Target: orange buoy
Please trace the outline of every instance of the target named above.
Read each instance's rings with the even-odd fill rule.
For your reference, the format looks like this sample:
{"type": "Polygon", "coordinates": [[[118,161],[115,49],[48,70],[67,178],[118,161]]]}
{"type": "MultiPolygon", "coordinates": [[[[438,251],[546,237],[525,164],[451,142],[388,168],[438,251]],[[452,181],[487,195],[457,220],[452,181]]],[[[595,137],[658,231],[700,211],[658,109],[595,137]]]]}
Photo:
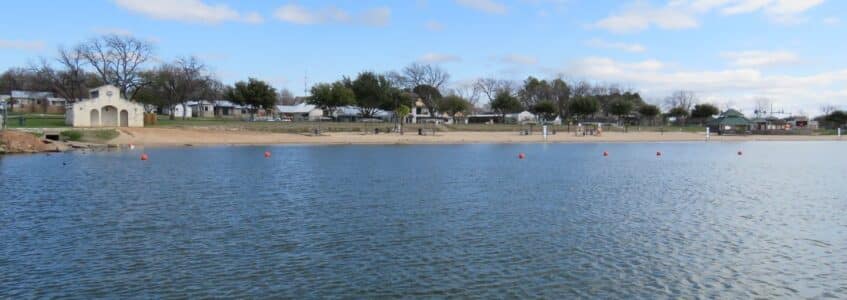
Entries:
{"type": "Polygon", "coordinates": [[[143,161],[147,161],[149,158],[147,154],[146,153],[142,153],[144,154],[141,154],[140,159],[143,161]]]}
{"type": "Polygon", "coordinates": [[[605,157],[609,156],[609,154],[606,150],[605,152],[604,150],[603,155],[605,157]]]}
{"type": "Polygon", "coordinates": [[[519,159],[525,159],[526,155],[523,153],[519,153],[518,156],[519,159]]]}
{"type": "Polygon", "coordinates": [[[264,157],[266,158],[270,158],[271,156],[271,152],[269,151],[265,151],[264,153],[264,157]]]}

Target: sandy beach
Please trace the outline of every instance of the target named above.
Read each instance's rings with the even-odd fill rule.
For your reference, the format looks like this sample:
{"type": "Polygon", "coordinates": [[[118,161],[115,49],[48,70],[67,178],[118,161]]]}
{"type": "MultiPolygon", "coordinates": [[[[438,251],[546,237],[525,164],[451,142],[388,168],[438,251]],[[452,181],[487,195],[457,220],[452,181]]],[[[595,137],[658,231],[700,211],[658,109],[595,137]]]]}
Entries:
{"type": "MultiPolygon", "coordinates": [[[[392,133],[375,135],[350,132],[336,132],[315,136],[300,134],[260,132],[259,131],[187,128],[121,128],[119,136],[108,143],[113,144],[130,144],[151,146],[219,145],[307,144],[325,145],[342,144],[467,144],[478,143],[482,144],[501,143],[542,143],[546,141],[541,134],[521,135],[515,132],[440,132],[433,136],[421,136],[411,132],[401,135],[392,133]]],[[[576,136],[572,133],[560,133],[548,136],[547,142],[552,143],[661,142],[692,141],[705,141],[705,133],[669,132],[639,132],[615,133],[605,133],[601,136],[576,136]]],[[[709,141],[716,142],[759,141],[823,141],[838,140],[838,136],[763,136],[759,135],[737,136],[721,136],[713,135],[709,141]]]]}

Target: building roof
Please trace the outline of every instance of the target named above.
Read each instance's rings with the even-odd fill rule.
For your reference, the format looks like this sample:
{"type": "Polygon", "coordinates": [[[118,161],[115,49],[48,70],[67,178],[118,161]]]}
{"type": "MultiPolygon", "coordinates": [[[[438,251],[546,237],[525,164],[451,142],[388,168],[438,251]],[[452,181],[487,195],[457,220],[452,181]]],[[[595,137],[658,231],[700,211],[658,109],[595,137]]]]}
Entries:
{"type": "Polygon", "coordinates": [[[738,111],[733,109],[729,109],[720,115],[718,118],[711,120],[708,124],[712,126],[749,126],[751,123],[751,121],[738,111]]]}
{"type": "MultiPolygon", "coordinates": [[[[339,107],[336,111],[336,116],[358,116],[360,113],[360,108],[356,106],[345,106],[339,107]]],[[[374,115],[376,117],[387,117],[391,116],[391,112],[386,111],[377,109],[374,115]]]]}
{"type": "Polygon", "coordinates": [[[242,106],[234,103],[228,100],[215,100],[214,102],[214,106],[217,107],[227,107],[238,108],[242,108],[242,106]]]}
{"type": "Polygon", "coordinates": [[[282,113],[308,113],[316,109],[316,105],[304,104],[306,103],[301,103],[296,105],[276,105],[277,112],[282,113]]]}
{"type": "Polygon", "coordinates": [[[15,90],[11,91],[11,97],[16,98],[39,99],[53,97],[53,93],[49,92],[39,91],[30,91],[15,90]]]}

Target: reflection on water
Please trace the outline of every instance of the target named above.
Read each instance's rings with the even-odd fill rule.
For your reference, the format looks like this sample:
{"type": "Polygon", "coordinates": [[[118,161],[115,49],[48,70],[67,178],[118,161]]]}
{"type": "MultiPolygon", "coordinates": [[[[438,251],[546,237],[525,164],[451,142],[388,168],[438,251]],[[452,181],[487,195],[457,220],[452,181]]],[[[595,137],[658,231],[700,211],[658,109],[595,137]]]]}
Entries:
{"type": "Polygon", "coordinates": [[[47,156],[9,156],[0,160],[0,298],[93,297],[250,297],[343,298],[471,296],[490,297],[607,298],[655,297],[752,298],[847,297],[847,160],[842,143],[674,143],[666,144],[247,147],[148,149],[150,161],[138,161],[139,152],[75,153],[47,156]],[[261,155],[267,148],[274,153],[268,160],[261,155]],[[527,160],[517,160],[518,152],[527,153],[527,160]]]}

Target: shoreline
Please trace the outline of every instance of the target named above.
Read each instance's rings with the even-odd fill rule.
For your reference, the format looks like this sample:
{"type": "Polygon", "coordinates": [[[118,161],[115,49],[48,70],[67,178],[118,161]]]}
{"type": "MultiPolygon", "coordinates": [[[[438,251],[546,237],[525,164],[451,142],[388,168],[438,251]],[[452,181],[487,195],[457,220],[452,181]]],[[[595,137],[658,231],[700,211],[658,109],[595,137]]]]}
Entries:
{"type": "Polygon", "coordinates": [[[306,134],[269,132],[227,128],[147,128],[114,128],[118,136],[109,140],[93,142],[52,141],[40,138],[25,131],[12,130],[7,132],[5,137],[0,134],[0,154],[66,152],[75,151],[120,149],[136,147],[147,148],[209,147],[216,146],[275,146],[279,145],[298,146],[391,145],[456,145],[541,144],[616,144],[639,143],[729,143],[752,142],[829,142],[843,140],[836,135],[757,135],[723,136],[712,135],[708,141],[705,137],[705,132],[656,132],[652,131],[608,132],[600,136],[577,136],[571,132],[549,135],[547,140],[538,132],[531,135],[521,135],[517,132],[497,131],[448,131],[440,132],[435,135],[419,136],[416,131],[401,135],[396,133],[366,134],[355,132],[333,132],[315,136],[306,134]]]}
{"type": "Polygon", "coordinates": [[[839,137],[826,135],[814,136],[772,135],[722,136],[714,135],[707,141],[704,133],[676,132],[631,132],[627,133],[613,132],[605,133],[601,136],[577,136],[572,133],[561,133],[548,136],[546,142],[540,133],[526,136],[513,132],[476,132],[464,131],[440,132],[434,136],[420,136],[415,133],[401,135],[394,133],[387,133],[375,135],[350,132],[334,132],[316,136],[302,134],[263,132],[259,131],[188,128],[121,128],[119,136],[106,143],[110,144],[125,145],[132,144],[137,146],[156,147],[230,146],[287,145],[445,145],[472,144],[533,144],[544,143],[555,144],[578,143],[654,143],[675,142],[744,142],[767,141],[803,142],[816,141],[840,141],[839,137]]]}

